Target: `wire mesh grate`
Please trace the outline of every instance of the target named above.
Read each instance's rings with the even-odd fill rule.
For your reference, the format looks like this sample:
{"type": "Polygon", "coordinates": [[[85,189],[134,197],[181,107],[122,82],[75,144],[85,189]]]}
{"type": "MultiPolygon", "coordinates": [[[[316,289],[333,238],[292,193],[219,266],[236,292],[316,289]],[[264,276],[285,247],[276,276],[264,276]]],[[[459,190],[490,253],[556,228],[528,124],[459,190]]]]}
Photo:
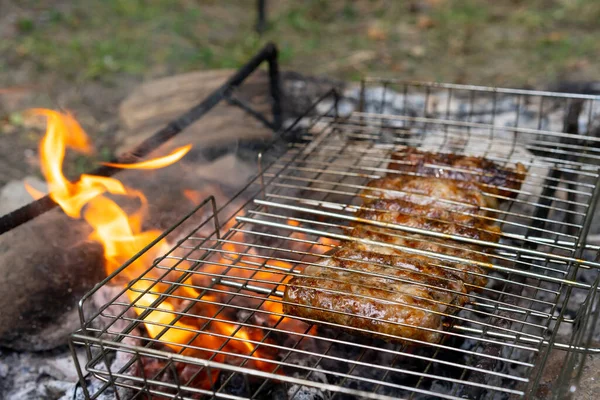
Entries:
{"type": "MultiPolygon", "coordinates": [[[[146,268],[125,284],[127,265],[104,283],[117,289],[114,298],[92,316],[82,311],[82,330],[73,336],[73,344],[84,344],[89,353],[84,368],[104,384],[90,398],[110,389],[124,397],[191,398],[206,395],[218,398],[470,398],[506,398],[534,393],[545,358],[552,345],[573,350],[582,343],[556,344],[556,332],[561,325],[574,325],[575,319],[566,315],[566,305],[573,292],[595,293],[596,285],[577,279],[582,270],[594,273],[599,264],[588,254],[596,250],[585,243],[598,193],[599,138],[589,135],[595,124],[596,97],[366,79],[360,87],[359,111],[340,116],[340,102],[327,99],[317,105],[318,115],[307,116],[288,129],[302,129],[302,140],[292,145],[270,165],[260,165],[261,174],[225,208],[215,212],[191,231],[177,236],[173,246],[160,250],[146,268]],[[490,282],[486,286],[470,283],[467,304],[453,307],[456,312],[441,311],[444,323],[441,340],[431,344],[415,338],[369,337],[369,330],[284,314],[282,296],[291,277],[303,275],[303,269],[327,259],[340,242],[358,240],[351,233],[355,222],[367,223],[374,228],[391,228],[398,240],[436,241],[451,249],[456,243],[482,246],[493,255],[490,262],[476,260],[479,250],[441,254],[400,244],[401,250],[439,259],[439,268],[449,268],[445,260],[476,263],[485,270],[490,282]],[[362,220],[357,212],[365,208],[361,198],[367,182],[387,174],[392,152],[401,152],[409,146],[429,151],[481,156],[508,168],[518,162],[527,168],[527,179],[515,196],[485,218],[502,227],[499,243],[430,231],[405,225],[362,220]],[[507,119],[501,109],[508,108],[512,119],[507,119]]],[[[187,217],[205,213],[209,200],[187,217]]],[[[491,191],[484,195],[495,200],[508,199],[491,191]]]]}

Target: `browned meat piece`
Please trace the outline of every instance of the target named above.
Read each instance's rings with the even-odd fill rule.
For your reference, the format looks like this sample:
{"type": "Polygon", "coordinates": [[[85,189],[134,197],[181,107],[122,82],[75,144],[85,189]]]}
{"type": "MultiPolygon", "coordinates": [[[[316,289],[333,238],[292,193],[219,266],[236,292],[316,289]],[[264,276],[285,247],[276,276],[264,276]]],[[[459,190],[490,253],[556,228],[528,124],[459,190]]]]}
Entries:
{"type": "Polygon", "coordinates": [[[335,253],[333,257],[341,267],[351,270],[367,271],[401,280],[405,283],[427,287],[434,299],[448,305],[464,305],[468,298],[463,295],[466,291],[464,284],[449,270],[434,265],[440,261],[431,258],[414,254],[404,253],[403,256],[382,254],[370,251],[364,251],[353,248],[353,243],[348,243],[335,253]]]}
{"type": "Polygon", "coordinates": [[[365,203],[362,209],[355,215],[359,218],[386,223],[402,225],[452,235],[457,235],[487,241],[498,242],[500,231],[498,226],[489,224],[486,220],[465,215],[445,209],[417,205],[401,200],[380,199],[365,203]]]}
{"type": "MultiPolygon", "coordinates": [[[[408,149],[396,152],[392,156],[393,161],[389,164],[388,169],[425,176],[472,182],[480,184],[482,190],[486,192],[512,198],[516,197],[525,178],[526,170],[522,163],[517,163],[515,168],[501,167],[497,164],[484,158],[452,154],[435,153],[420,151],[414,148],[406,148],[408,149]]],[[[398,174],[391,173],[392,177],[398,174]]]]}
{"type": "Polygon", "coordinates": [[[446,208],[425,206],[420,205],[403,200],[397,199],[373,199],[365,202],[361,209],[370,211],[377,210],[401,213],[416,216],[420,216],[432,219],[454,222],[473,227],[487,220],[476,214],[472,214],[468,212],[463,212],[453,211],[446,208]]]}
{"type": "MultiPolygon", "coordinates": [[[[455,241],[438,239],[415,234],[401,233],[386,229],[359,225],[354,228],[352,236],[356,238],[372,240],[377,242],[390,244],[400,247],[419,250],[473,261],[486,264],[490,263],[489,257],[482,253],[482,249],[478,246],[461,243],[455,241]]],[[[484,269],[476,264],[471,264],[467,262],[451,262],[442,258],[436,264],[445,265],[452,276],[466,283],[479,287],[484,287],[487,283],[486,273],[484,269]]],[[[406,258],[408,253],[397,248],[368,244],[354,241],[350,244],[344,244],[344,247],[387,255],[395,255],[406,258]]]]}
{"type": "Polygon", "coordinates": [[[375,226],[372,222],[399,225],[490,242],[498,242],[501,230],[488,219],[499,205],[496,196],[514,197],[525,177],[525,168],[519,163],[515,169],[501,168],[493,162],[480,158],[421,152],[412,148],[392,155],[393,161],[388,168],[399,171],[370,182],[361,195],[369,199],[355,215],[361,220],[352,226],[351,238],[323,262],[306,267],[301,276],[293,277],[289,282],[284,295],[284,311],[289,314],[359,330],[368,335],[388,335],[386,339],[399,341],[410,339],[428,342],[438,342],[442,336],[444,319],[466,303],[468,290],[480,290],[487,284],[486,269],[491,263],[484,247],[453,240],[408,233],[388,227],[375,226]],[[412,252],[413,250],[424,251],[426,255],[412,252]]]}
{"type": "Polygon", "coordinates": [[[474,214],[485,213],[480,207],[497,208],[497,202],[495,198],[483,195],[477,185],[471,182],[457,181],[432,177],[415,177],[399,175],[395,176],[387,176],[367,183],[369,188],[363,191],[363,195],[387,199],[398,199],[424,206],[437,207],[454,211],[467,212],[474,214]]]}
{"type": "MultiPolygon", "coordinates": [[[[334,323],[344,327],[363,329],[367,331],[362,333],[368,335],[384,334],[395,336],[386,340],[401,340],[407,338],[436,343],[441,340],[442,326],[442,315],[433,311],[442,312],[448,307],[436,302],[433,296],[434,291],[418,285],[402,283],[394,280],[350,271],[343,267],[336,258],[331,258],[322,262],[320,266],[310,265],[305,268],[301,277],[295,277],[290,280],[285,292],[283,309],[285,313],[318,321],[334,323]]],[[[377,269],[375,266],[367,268],[377,269]]]]}

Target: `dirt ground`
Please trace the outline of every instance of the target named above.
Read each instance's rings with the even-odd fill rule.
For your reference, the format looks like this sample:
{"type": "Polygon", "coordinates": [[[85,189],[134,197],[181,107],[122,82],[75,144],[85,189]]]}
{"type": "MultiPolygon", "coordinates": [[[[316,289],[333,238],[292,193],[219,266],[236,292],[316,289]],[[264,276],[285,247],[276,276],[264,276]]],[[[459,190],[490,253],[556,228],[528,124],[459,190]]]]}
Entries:
{"type": "Polygon", "coordinates": [[[194,70],[238,67],[269,39],[280,45],[282,67],[305,73],[354,80],[366,75],[394,76],[410,80],[429,80],[501,86],[546,88],[562,80],[598,80],[600,2],[593,0],[503,0],[492,2],[481,0],[375,0],[367,1],[321,0],[299,1],[289,0],[267,1],[268,26],[263,35],[256,34],[256,1],[214,0],[195,1],[145,0],[0,0],[0,186],[10,180],[37,173],[37,143],[42,133],[25,126],[22,111],[30,107],[46,107],[72,110],[92,137],[98,151],[93,158],[74,157],[69,163],[69,173],[76,174],[89,169],[97,159],[108,159],[118,144],[117,108],[121,100],[140,82],[158,77],[194,70]]]}

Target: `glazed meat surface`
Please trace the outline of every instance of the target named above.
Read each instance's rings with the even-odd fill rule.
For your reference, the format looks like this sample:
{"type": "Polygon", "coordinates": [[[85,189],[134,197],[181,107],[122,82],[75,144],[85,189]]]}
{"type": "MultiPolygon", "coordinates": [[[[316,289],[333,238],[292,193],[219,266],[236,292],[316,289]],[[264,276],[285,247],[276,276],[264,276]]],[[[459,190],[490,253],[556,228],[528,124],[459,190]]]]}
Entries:
{"type": "MultiPolygon", "coordinates": [[[[405,173],[418,174],[416,175],[463,181],[472,182],[480,185],[481,190],[506,197],[515,198],[526,176],[526,170],[523,164],[517,163],[515,168],[502,167],[492,161],[479,157],[451,154],[424,152],[411,147],[392,154],[392,161],[387,168],[405,173]]],[[[393,177],[398,175],[392,173],[393,177]]]]}
{"type": "MultiPolygon", "coordinates": [[[[401,282],[388,277],[380,277],[352,271],[341,265],[337,258],[330,258],[317,265],[310,265],[305,268],[301,277],[293,277],[288,284],[284,297],[284,312],[291,315],[337,324],[343,327],[362,329],[364,334],[370,335],[379,333],[393,336],[390,340],[400,340],[408,338],[429,342],[437,342],[441,339],[442,317],[439,313],[444,311],[447,307],[437,302],[434,297],[435,291],[419,285],[401,282]]],[[[362,264],[362,269],[375,271],[386,268],[368,264],[362,264]]]]}
{"type": "Polygon", "coordinates": [[[387,229],[361,226],[355,226],[352,236],[358,239],[365,239],[382,244],[380,245],[367,243],[360,241],[354,241],[344,244],[344,247],[356,249],[360,251],[368,251],[385,255],[394,255],[407,258],[414,255],[400,248],[405,248],[418,250],[441,255],[431,264],[438,265],[446,265],[450,274],[465,283],[482,288],[487,284],[486,271],[478,265],[490,263],[489,257],[478,246],[428,237],[422,235],[399,233],[387,229]],[[454,262],[443,257],[445,256],[473,261],[475,263],[463,262],[454,262]],[[384,244],[389,244],[395,246],[382,246],[384,244]]]}
{"type": "Polygon", "coordinates": [[[497,203],[495,198],[483,194],[475,183],[449,180],[432,177],[415,177],[398,175],[396,176],[388,176],[369,182],[362,194],[370,198],[399,199],[419,205],[446,209],[461,212],[468,212],[474,214],[486,214],[482,207],[497,208],[497,203]]]}
{"type": "Polygon", "coordinates": [[[356,216],[363,219],[423,229],[430,231],[467,237],[480,240],[495,242],[499,240],[500,229],[496,226],[487,223],[486,220],[465,216],[459,213],[437,208],[417,206],[411,207],[411,203],[385,199],[371,201],[366,203],[356,216]],[[427,208],[436,212],[426,212],[427,208]]]}
{"type": "Polygon", "coordinates": [[[444,311],[451,304],[465,305],[467,299],[464,295],[466,291],[464,283],[453,274],[451,270],[436,266],[436,260],[423,256],[404,253],[403,256],[382,254],[377,252],[361,250],[348,246],[336,252],[333,257],[341,267],[357,271],[366,271],[408,283],[427,287],[431,292],[433,298],[440,302],[444,311]]]}
{"type": "Polygon", "coordinates": [[[442,221],[454,222],[473,227],[481,226],[483,224],[494,226],[486,222],[487,220],[479,215],[466,212],[454,211],[448,208],[425,206],[413,203],[405,200],[380,198],[366,201],[362,206],[360,211],[366,211],[370,212],[374,211],[399,213],[414,216],[419,216],[442,221]]]}

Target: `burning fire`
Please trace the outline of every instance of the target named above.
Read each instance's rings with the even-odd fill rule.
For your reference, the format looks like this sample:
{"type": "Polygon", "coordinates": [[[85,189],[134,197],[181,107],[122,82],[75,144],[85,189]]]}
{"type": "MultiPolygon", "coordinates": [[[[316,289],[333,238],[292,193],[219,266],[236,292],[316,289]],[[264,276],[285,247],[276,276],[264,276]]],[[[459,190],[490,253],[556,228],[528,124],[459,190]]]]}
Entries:
{"type": "MultiPolygon", "coordinates": [[[[46,117],[47,125],[46,133],[40,144],[40,155],[43,174],[48,184],[50,197],[72,218],[83,218],[93,229],[90,238],[101,243],[104,249],[106,271],[109,275],[161,234],[156,230],[141,230],[147,200],[141,192],[125,187],[118,179],[83,174],[78,182],[72,183],[67,180],[62,171],[62,165],[67,148],[87,154],[93,150],[86,133],[71,115],[44,109],[33,109],[31,114],[46,117]],[[107,194],[137,198],[141,205],[138,211],[129,215],[114,201],[107,194]]],[[[226,340],[217,336],[195,335],[199,328],[205,323],[205,319],[181,319],[174,322],[178,303],[169,296],[143,318],[150,338],[156,338],[161,334],[159,340],[175,351],[182,351],[185,344],[212,349],[220,349],[226,340]]],[[[150,308],[169,285],[162,283],[154,283],[160,276],[147,276],[143,279],[136,281],[126,293],[133,305],[138,316],[150,308]]],[[[227,341],[229,348],[243,354],[256,354],[254,346],[250,342],[250,333],[234,323],[218,322],[213,321],[210,327],[212,331],[225,337],[231,336],[235,339],[227,341]]],[[[189,145],[178,149],[166,156],[134,164],[104,164],[112,167],[138,169],[153,169],[166,167],[180,160],[190,149],[189,145]]],[[[153,250],[144,254],[123,271],[128,279],[132,280],[142,274],[168,244],[158,243],[153,250]]],[[[188,286],[182,286],[178,291],[184,291],[187,298],[199,298],[200,294],[188,286]]],[[[199,315],[209,316],[217,313],[217,309],[212,306],[200,311],[199,315]]],[[[30,187],[26,188],[35,199],[43,194],[30,187]]],[[[169,280],[177,279],[180,274],[169,274],[169,280]]],[[[201,300],[211,300],[206,294],[201,300]]],[[[256,363],[260,366],[265,367],[260,361],[256,363]]]]}
{"type": "MultiPolygon", "coordinates": [[[[267,287],[277,286],[277,290],[283,291],[293,267],[290,262],[274,259],[267,262],[254,249],[234,243],[223,243],[217,257],[201,266],[201,274],[195,274],[177,287],[172,293],[165,294],[189,267],[166,258],[160,265],[172,268],[165,274],[165,269],[149,268],[157,257],[166,253],[170,246],[163,240],[140,256],[122,272],[128,282],[133,282],[126,293],[136,313],[143,318],[148,335],[174,351],[190,356],[208,358],[221,362],[228,361],[225,352],[250,356],[252,366],[269,372],[275,370],[275,364],[268,361],[272,356],[254,344],[265,340],[262,329],[249,327],[234,321],[217,304],[222,304],[232,297],[222,292],[201,295],[201,288],[209,286],[213,276],[221,274],[228,268],[235,267],[229,275],[243,283],[250,278],[258,281],[256,285],[267,287]],[[190,299],[194,302],[186,313],[180,313],[191,302],[182,299],[190,299]]],[[[71,183],[64,177],[62,169],[66,148],[87,154],[93,150],[90,141],[82,128],[71,115],[44,109],[31,110],[34,115],[47,118],[46,133],[39,146],[42,170],[48,184],[50,197],[72,218],[84,219],[93,229],[90,239],[100,242],[104,248],[106,274],[112,273],[160,235],[159,230],[142,230],[147,198],[140,192],[126,187],[117,179],[83,174],[78,182],[71,183]],[[116,195],[136,199],[141,204],[137,211],[128,215],[113,199],[116,195]]],[[[266,324],[295,332],[305,331],[306,327],[303,323],[283,316],[281,299],[271,296],[262,302],[261,309],[266,311],[266,324]]],[[[166,167],[180,160],[191,149],[189,145],[180,148],[165,156],[133,164],[104,163],[109,166],[132,169],[153,169],[166,167]]],[[[196,383],[209,388],[217,378],[183,368],[180,372],[183,378],[190,373],[204,381],[196,383]]],[[[196,205],[201,201],[201,192],[188,189],[182,194],[196,205]]],[[[300,232],[290,236],[297,239],[303,250],[308,250],[307,237],[300,232]]],[[[336,243],[322,237],[316,246],[326,251],[336,243]]],[[[44,195],[31,187],[26,187],[34,199],[44,195]]],[[[232,218],[224,228],[231,228],[236,221],[232,218]]],[[[288,224],[298,226],[300,222],[289,219],[288,224]]]]}

